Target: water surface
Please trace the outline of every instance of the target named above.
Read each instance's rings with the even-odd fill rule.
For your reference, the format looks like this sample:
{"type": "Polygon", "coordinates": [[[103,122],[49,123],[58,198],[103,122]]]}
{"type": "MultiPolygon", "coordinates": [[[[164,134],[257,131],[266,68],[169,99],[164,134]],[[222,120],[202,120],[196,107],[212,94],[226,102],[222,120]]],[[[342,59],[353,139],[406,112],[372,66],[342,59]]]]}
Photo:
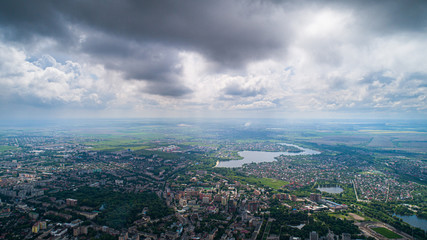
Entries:
{"type": "Polygon", "coordinates": [[[414,227],[415,227],[425,230],[423,231],[427,231],[427,220],[425,219],[420,218],[415,215],[408,216],[400,215],[395,214],[394,216],[401,218],[403,221],[409,224],[414,227]]]}
{"type": "Polygon", "coordinates": [[[240,160],[223,161],[218,163],[215,167],[219,167],[232,168],[241,167],[245,164],[255,163],[268,162],[272,162],[277,160],[275,158],[281,155],[289,156],[306,155],[311,155],[320,154],[320,152],[311,149],[305,148],[300,147],[294,144],[280,143],[280,144],[297,148],[302,152],[275,152],[253,151],[242,151],[237,153],[244,158],[240,160]]]}
{"type": "Polygon", "coordinates": [[[322,192],[324,192],[334,194],[338,194],[343,192],[344,190],[340,187],[318,187],[317,189],[322,192]]]}

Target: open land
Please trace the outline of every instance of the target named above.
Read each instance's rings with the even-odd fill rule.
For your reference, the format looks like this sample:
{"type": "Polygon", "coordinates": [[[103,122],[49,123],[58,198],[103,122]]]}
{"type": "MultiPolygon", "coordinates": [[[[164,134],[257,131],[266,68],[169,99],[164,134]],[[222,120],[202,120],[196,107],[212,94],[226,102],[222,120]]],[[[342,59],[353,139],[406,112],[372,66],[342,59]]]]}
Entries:
{"type": "Polygon", "coordinates": [[[390,239],[398,239],[403,237],[391,231],[386,228],[382,227],[378,227],[376,228],[372,228],[375,232],[379,233],[384,236],[390,239]]]}

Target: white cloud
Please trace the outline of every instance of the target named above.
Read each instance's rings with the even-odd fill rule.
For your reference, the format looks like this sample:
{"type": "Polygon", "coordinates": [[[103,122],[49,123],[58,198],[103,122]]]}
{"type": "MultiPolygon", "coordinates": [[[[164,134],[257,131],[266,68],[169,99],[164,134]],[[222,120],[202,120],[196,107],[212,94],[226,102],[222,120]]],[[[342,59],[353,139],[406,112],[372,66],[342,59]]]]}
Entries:
{"type": "Polygon", "coordinates": [[[257,101],[247,104],[240,104],[232,106],[231,109],[240,110],[261,109],[270,108],[271,108],[275,106],[275,104],[271,102],[267,101],[257,101]]]}
{"type": "Polygon", "coordinates": [[[106,104],[109,99],[112,92],[107,89],[110,84],[104,79],[95,77],[99,73],[104,74],[102,70],[94,66],[87,68],[79,63],[68,61],[64,63],[59,63],[51,56],[45,55],[34,61],[29,61],[27,56],[24,51],[8,46],[4,44],[0,44],[0,60],[3,64],[0,67],[0,86],[3,90],[0,95],[2,99],[10,104],[25,105],[44,107],[50,107],[70,105],[84,107],[97,107],[106,104]]]}

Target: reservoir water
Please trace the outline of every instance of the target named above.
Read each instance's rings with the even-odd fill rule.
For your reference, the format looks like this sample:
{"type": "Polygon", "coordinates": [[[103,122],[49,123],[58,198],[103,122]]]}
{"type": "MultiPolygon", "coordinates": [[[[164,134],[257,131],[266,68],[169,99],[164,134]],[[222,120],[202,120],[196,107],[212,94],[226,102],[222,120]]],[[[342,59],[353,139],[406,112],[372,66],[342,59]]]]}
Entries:
{"type": "Polygon", "coordinates": [[[281,155],[289,156],[306,155],[311,155],[320,154],[320,152],[311,149],[303,148],[293,144],[279,143],[282,145],[291,146],[299,149],[302,152],[275,152],[253,151],[242,151],[237,153],[244,158],[240,160],[235,160],[218,162],[217,166],[215,167],[234,168],[241,167],[245,164],[256,163],[267,162],[271,162],[275,161],[275,158],[281,155]]]}
{"type": "Polygon", "coordinates": [[[407,216],[399,215],[395,214],[394,216],[401,218],[403,221],[414,227],[415,227],[425,230],[423,231],[427,231],[427,220],[425,219],[420,218],[415,215],[407,216]]]}
{"type": "Polygon", "coordinates": [[[317,189],[322,192],[324,192],[334,194],[338,194],[343,192],[344,190],[340,187],[318,187],[317,189]]]}

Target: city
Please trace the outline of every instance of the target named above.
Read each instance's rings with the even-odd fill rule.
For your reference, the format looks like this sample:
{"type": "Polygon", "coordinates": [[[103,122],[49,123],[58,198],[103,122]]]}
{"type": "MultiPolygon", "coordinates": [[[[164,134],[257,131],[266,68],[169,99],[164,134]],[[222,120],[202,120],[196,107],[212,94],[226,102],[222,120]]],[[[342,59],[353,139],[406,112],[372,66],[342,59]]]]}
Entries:
{"type": "Polygon", "coordinates": [[[427,0],[422,0],[169,0],[41,0],[37,1],[1,0],[0,5],[0,240],[309,240],[427,240],[427,0]]]}
{"type": "MultiPolygon", "coordinates": [[[[420,159],[404,163],[399,162],[396,157],[390,156],[388,161],[377,163],[369,152],[378,150],[351,146],[323,145],[312,155],[285,155],[303,153],[301,149],[280,144],[271,134],[269,140],[256,140],[270,130],[257,129],[259,136],[223,141],[222,137],[235,132],[235,127],[229,128],[219,137],[206,137],[198,131],[187,136],[187,140],[183,140],[179,131],[174,134],[176,123],[172,123],[165,129],[153,126],[144,126],[139,131],[157,135],[151,140],[141,136],[125,141],[120,130],[109,129],[117,132],[108,137],[74,133],[70,136],[66,131],[54,137],[31,130],[23,137],[12,131],[3,132],[2,142],[0,194],[1,198],[1,238],[7,239],[255,239],[336,239],[387,239],[382,231],[408,239],[422,239],[425,235],[425,230],[409,226],[394,215],[425,215],[427,186],[421,180],[415,181],[417,177],[426,175],[425,155],[419,155],[420,159]],[[283,153],[272,162],[251,163],[235,168],[215,167],[218,161],[235,161],[242,158],[239,153],[246,150],[257,152],[278,152],[283,153]],[[412,175],[412,182],[390,167],[391,163],[401,166],[400,170],[412,175]]],[[[400,159],[410,152],[398,152],[400,159]]],[[[216,130],[199,128],[203,132],[216,130]]],[[[316,147],[306,141],[306,147],[316,147]]]]}

